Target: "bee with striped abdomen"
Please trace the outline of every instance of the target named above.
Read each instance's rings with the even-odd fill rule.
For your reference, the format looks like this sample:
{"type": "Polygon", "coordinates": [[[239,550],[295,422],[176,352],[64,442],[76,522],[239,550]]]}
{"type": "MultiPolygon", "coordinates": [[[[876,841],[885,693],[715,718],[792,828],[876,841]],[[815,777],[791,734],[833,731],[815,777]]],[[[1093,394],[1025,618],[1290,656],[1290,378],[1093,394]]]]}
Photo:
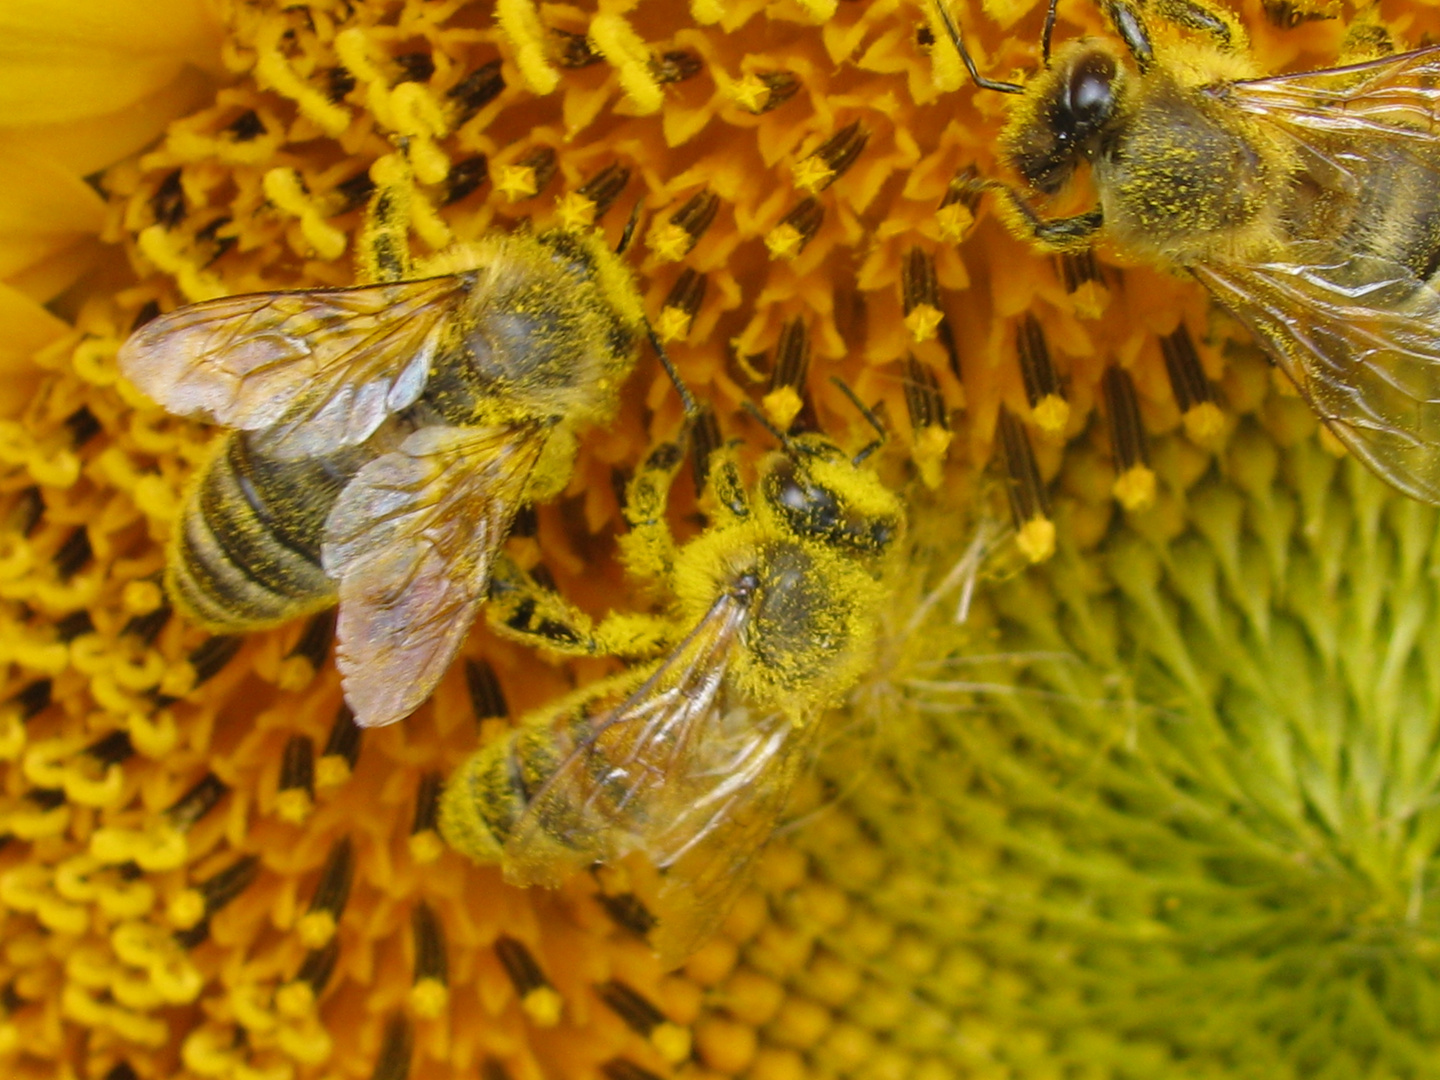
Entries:
{"type": "Polygon", "coordinates": [[[1002,138],[1003,155],[1034,195],[1055,195],[1088,163],[1100,206],[1070,217],[1044,219],[1021,192],[1006,186],[1005,216],[1016,231],[1053,250],[1080,250],[1104,240],[1126,255],[1191,274],[1252,331],[1338,439],[1382,479],[1421,501],[1440,503],[1440,55],[1436,47],[1329,70],[1261,78],[1234,17],[1199,0],[1170,0],[1152,6],[1189,34],[1153,40],[1139,0],[1108,0],[1104,6],[1125,48],[1086,37],[1049,52],[1057,4],[1050,2],[1042,46],[1045,68],[1024,85],[981,77],[941,0],[934,2],[976,85],[1016,95],[1017,104],[1002,138]]]}
{"type": "Polygon", "coordinates": [[[397,156],[377,162],[379,188],[370,203],[362,253],[372,285],[224,297],[177,309],[142,326],[119,351],[122,372],[167,410],[234,429],[193,482],[175,527],[167,560],[167,587],[176,605],[195,622],[220,633],[263,629],[339,602],[337,659],[347,701],[362,726],[401,720],[425,700],[448,668],[487,593],[492,563],[519,507],[558,494],[570,476],[579,429],[611,420],[646,327],[639,292],[628,269],[593,231],[492,234],[414,268],[407,253],[409,171],[397,156]]]}
{"type": "Polygon", "coordinates": [[[514,885],[556,885],[569,873],[640,851],[660,874],[654,893],[640,897],[657,921],[650,942],[667,962],[683,960],[714,929],[745,882],[747,868],[770,835],[805,760],[822,711],[842,698],[874,663],[879,623],[904,531],[904,505],[863,463],[873,445],[851,458],[822,434],[779,436],[783,448],[760,461],[756,482],[746,490],[732,447],[710,454],[708,528],[683,546],[676,546],[664,519],[668,492],[684,456],[675,443],[654,449],[628,485],[623,559],[634,576],[659,584],[669,600],[657,615],[614,615],[596,625],[512,568],[497,568],[495,597],[487,614],[496,628],[567,653],[652,657],[523,718],[519,725],[469,758],[452,777],[441,800],[441,830],[450,845],[480,862],[498,863],[514,885]]]}

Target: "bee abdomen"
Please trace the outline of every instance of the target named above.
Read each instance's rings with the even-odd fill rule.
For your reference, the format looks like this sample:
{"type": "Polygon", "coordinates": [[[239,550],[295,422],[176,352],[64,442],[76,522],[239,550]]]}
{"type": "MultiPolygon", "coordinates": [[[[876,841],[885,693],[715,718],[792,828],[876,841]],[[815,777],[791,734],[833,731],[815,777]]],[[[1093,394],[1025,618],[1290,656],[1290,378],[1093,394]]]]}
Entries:
{"type": "Polygon", "coordinates": [[[182,512],[166,576],[173,599],[195,620],[215,630],[240,631],[276,624],[334,603],[335,586],[321,566],[320,548],[325,518],[357,463],[311,459],[288,461],[269,458],[255,448],[249,435],[232,435],[202,474],[182,512]]]}
{"type": "MultiPolygon", "coordinates": [[[[450,778],[441,799],[439,821],[441,834],[450,846],[480,863],[502,863],[505,845],[539,793],[545,790],[566,756],[550,724],[530,724],[511,732],[508,736],[487,745],[467,759],[450,778]]],[[[531,851],[576,848],[576,826],[585,810],[570,803],[571,787],[563,784],[564,790],[547,790],[532,822],[527,824],[535,833],[526,837],[525,846],[531,851]]],[[[578,832],[589,835],[588,828],[578,832]]]]}

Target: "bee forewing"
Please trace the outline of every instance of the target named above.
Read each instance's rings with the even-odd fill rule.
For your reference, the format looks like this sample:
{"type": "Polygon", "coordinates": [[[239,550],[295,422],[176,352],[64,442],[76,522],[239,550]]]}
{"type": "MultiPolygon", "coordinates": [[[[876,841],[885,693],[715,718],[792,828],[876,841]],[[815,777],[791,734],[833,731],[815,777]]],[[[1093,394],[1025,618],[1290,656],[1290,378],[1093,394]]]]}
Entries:
{"type": "Polygon", "coordinates": [[[1215,91],[1229,104],[1255,116],[1287,126],[1303,141],[1305,132],[1343,136],[1350,140],[1376,138],[1391,141],[1433,143],[1437,136],[1433,124],[1440,111],[1440,47],[1432,47],[1345,67],[1218,84],[1215,91]]]}
{"type": "Polygon", "coordinates": [[[650,942],[666,960],[680,961],[713,930],[748,879],[747,870],[773,830],[804,759],[808,727],[779,714],[758,716],[726,698],[725,673],[741,643],[748,609],[726,593],[639,687],[588,720],[588,729],[529,803],[506,844],[506,878],[517,884],[554,883],[572,869],[567,860],[609,862],[637,850],[644,853],[663,875],[658,895],[645,901],[659,921],[650,942]]]}
{"type": "Polygon", "coordinates": [[[150,321],[123,344],[117,357],[122,371],[138,388],[171,412],[242,430],[256,430],[281,425],[287,457],[307,457],[365,441],[389,415],[412,404],[423,390],[443,326],[467,290],[464,277],[455,276],[358,288],[258,294],[221,298],[181,308],[150,321]]]}
{"type": "Polygon", "coordinates": [[[1192,268],[1198,278],[1268,346],[1275,359],[1341,441],[1378,475],[1405,493],[1427,503],[1440,504],[1440,294],[1405,266],[1371,255],[1351,255],[1336,263],[1332,252],[1301,243],[1284,262],[1203,264],[1192,268]]]}
{"type": "Polygon", "coordinates": [[[485,596],[494,558],[525,495],[544,438],[538,424],[484,428],[428,427],[411,434],[398,449],[367,463],[344,490],[326,521],[323,561],[326,572],[338,582],[337,660],[347,701],[361,726],[380,726],[404,718],[426,700],[450,666],[485,596]]]}

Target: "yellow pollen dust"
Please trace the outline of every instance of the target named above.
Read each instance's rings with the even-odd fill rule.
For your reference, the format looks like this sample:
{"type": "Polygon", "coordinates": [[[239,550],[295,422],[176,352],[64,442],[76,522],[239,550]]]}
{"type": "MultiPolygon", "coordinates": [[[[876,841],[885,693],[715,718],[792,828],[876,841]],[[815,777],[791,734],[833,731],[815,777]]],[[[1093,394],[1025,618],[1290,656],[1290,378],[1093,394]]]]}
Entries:
{"type": "Polygon", "coordinates": [[[1054,555],[1056,547],[1056,528],[1054,522],[1044,517],[1034,517],[1020,526],[1016,534],[1016,547],[1030,563],[1044,562],[1054,555]]]}
{"type": "Polygon", "coordinates": [[[1062,436],[1070,419],[1070,403],[1057,394],[1046,394],[1034,407],[1033,416],[1036,426],[1047,435],[1057,437],[1062,436]]]}
{"type": "Polygon", "coordinates": [[[939,326],[944,320],[944,314],[929,303],[922,303],[915,306],[904,319],[904,324],[916,342],[928,341],[934,337],[939,326]]]}
{"type": "Polygon", "coordinates": [[[1115,498],[1126,510],[1134,511],[1144,509],[1154,504],[1156,494],[1157,480],[1154,470],[1145,465],[1137,464],[1128,469],[1115,480],[1112,490],[1115,498]]]}
{"type": "Polygon", "coordinates": [[[786,223],[778,226],[765,236],[765,245],[772,258],[779,260],[788,260],[794,258],[805,245],[806,239],[800,231],[790,224],[786,223]]]}

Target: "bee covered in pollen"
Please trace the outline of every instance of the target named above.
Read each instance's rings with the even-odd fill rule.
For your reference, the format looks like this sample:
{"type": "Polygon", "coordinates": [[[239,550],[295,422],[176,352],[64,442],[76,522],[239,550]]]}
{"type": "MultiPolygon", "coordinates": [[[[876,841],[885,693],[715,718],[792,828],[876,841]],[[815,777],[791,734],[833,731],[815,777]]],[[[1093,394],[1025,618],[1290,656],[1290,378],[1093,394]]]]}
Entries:
{"type": "Polygon", "coordinates": [[[1049,51],[1057,0],[1050,0],[1042,45],[1045,68],[1022,86],[980,75],[948,10],[937,0],[941,19],[976,86],[1019,97],[1002,138],[1002,155],[1034,195],[1054,196],[1088,163],[1100,205],[1075,216],[1044,219],[1021,191],[1003,185],[1002,211],[1012,229],[1052,250],[1077,251],[1103,240],[1125,255],[1191,274],[1251,330],[1337,438],[1382,479],[1419,500],[1440,504],[1440,140],[1440,47],[1327,70],[1260,78],[1236,19],[1198,0],[1169,0],[1151,7],[1185,33],[1153,38],[1138,0],[1112,0],[1103,5],[1125,48],[1087,37],[1049,51]]]}
{"type": "Polygon", "coordinates": [[[413,266],[408,249],[410,174],[402,155],[379,160],[360,251],[367,285],[223,297],[176,309],[145,324],[120,348],[120,368],[142,391],[173,413],[233,428],[192,482],[169,544],[166,579],[172,601],[194,622],[219,633],[259,630],[338,603],[337,658],[347,702],[362,726],[401,720],[425,701],[446,672],[487,593],[492,563],[520,507],[558,494],[570,477],[580,429],[610,421],[645,328],[641,297],[629,270],[594,230],[495,233],[413,266]]]}
{"type": "Polygon", "coordinates": [[[440,830],[451,846],[481,863],[498,863],[511,884],[556,886],[572,872],[640,852],[659,875],[636,893],[656,921],[649,940],[665,962],[678,964],[714,930],[747,880],[747,869],[773,830],[806,760],[823,711],[848,693],[874,662],[880,619],[903,541],[905,506],[864,463],[879,441],[850,456],[821,434],[778,435],[782,448],[763,457],[747,491],[733,446],[708,454],[708,528],[678,547],[665,520],[670,489],[685,455],[677,443],[664,443],[652,450],[628,484],[621,556],[630,575],[658,585],[666,600],[658,614],[614,614],[595,624],[513,568],[499,569],[487,618],[497,629],[563,653],[637,657],[628,668],[534,712],[463,762],[441,797],[440,830]]]}

